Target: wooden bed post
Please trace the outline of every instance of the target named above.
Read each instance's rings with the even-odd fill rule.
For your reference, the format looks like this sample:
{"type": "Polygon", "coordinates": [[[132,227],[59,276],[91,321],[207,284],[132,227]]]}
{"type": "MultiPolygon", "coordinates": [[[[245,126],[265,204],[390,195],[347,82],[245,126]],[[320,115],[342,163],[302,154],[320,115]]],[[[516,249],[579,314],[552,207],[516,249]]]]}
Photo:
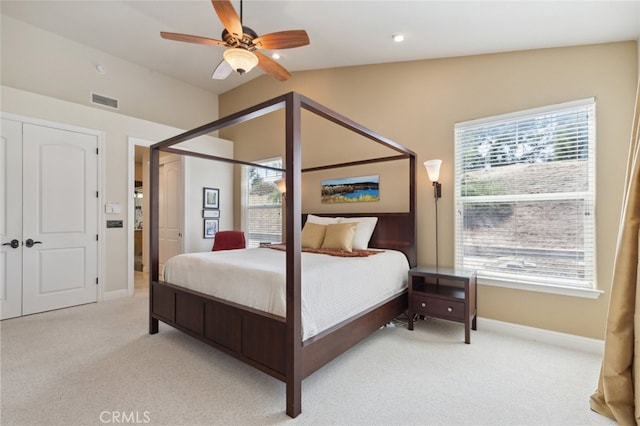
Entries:
{"type": "Polygon", "coordinates": [[[417,214],[416,210],[417,200],[417,191],[416,184],[417,180],[416,159],[415,155],[409,157],[409,210],[410,218],[412,226],[411,234],[412,238],[411,245],[411,254],[409,257],[410,268],[417,266],[417,214]]]}
{"type": "Polygon", "coordinates": [[[153,307],[153,282],[158,282],[159,276],[158,265],[159,267],[159,240],[158,236],[159,228],[159,164],[160,150],[152,147],[150,150],[150,178],[149,225],[144,225],[149,231],[150,245],[149,243],[150,254],[149,291],[149,334],[158,334],[159,320],[152,317],[153,307]]]}
{"type": "Polygon", "coordinates": [[[286,411],[289,416],[294,418],[301,413],[302,358],[301,297],[301,238],[300,234],[301,224],[301,109],[301,98],[299,94],[291,92],[286,95],[286,137],[285,160],[287,199],[285,212],[286,216],[286,343],[287,362],[286,373],[286,411]]]}

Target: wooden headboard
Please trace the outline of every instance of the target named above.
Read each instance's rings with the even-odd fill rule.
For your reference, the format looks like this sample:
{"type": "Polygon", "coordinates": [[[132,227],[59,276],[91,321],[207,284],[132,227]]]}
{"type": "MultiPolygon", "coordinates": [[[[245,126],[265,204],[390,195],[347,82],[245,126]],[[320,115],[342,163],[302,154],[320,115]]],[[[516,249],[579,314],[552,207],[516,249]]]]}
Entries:
{"type": "MultiPolygon", "coordinates": [[[[400,251],[406,255],[410,265],[412,267],[417,265],[417,259],[415,223],[411,218],[410,213],[347,213],[325,214],[315,214],[313,215],[328,217],[377,217],[379,218],[368,246],[373,248],[388,249],[400,251]]],[[[302,214],[302,221],[303,227],[306,222],[307,214],[302,214]]]]}

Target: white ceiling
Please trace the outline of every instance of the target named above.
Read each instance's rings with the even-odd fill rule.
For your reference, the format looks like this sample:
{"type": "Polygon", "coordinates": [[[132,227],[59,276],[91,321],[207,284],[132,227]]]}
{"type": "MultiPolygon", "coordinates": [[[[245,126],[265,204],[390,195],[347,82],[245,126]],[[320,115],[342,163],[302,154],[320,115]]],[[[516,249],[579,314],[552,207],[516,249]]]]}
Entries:
{"type": "MultiPolygon", "coordinates": [[[[640,0],[612,1],[528,1],[516,0],[490,1],[478,0],[468,1],[292,0],[286,1],[264,0],[248,0],[243,2],[243,23],[261,35],[272,32],[293,29],[304,29],[309,33],[310,45],[281,51],[280,63],[291,71],[491,53],[518,50],[630,40],[638,40],[640,33],[640,0]],[[397,32],[405,33],[408,39],[399,45],[392,42],[391,35],[397,32]]],[[[168,1],[164,0],[130,1],[12,1],[2,0],[0,4],[2,13],[124,59],[216,93],[222,93],[263,74],[258,69],[241,76],[234,73],[226,81],[210,80],[211,72],[221,60],[224,47],[196,45],[165,40],[159,36],[160,31],[180,32],[219,39],[223,29],[209,1],[168,1]]],[[[234,0],[233,4],[239,13],[240,1],[234,0]]]]}

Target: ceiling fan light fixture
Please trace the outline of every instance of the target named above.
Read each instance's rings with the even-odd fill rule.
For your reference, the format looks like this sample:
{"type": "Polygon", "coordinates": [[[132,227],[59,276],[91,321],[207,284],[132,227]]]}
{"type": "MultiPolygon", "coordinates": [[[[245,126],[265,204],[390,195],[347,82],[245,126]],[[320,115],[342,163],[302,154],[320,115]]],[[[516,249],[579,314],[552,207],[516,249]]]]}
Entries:
{"type": "Polygon", "coordinates": [[[175,41],[214,46],[224,46],[228,48],[223,54],[224,59],[219,62],[212,75],[212,79],[221,80],[225,79],[234,71],[241,75],[250,71],[257,66],[267,74],[280,81],[285,81],[292,76],[286,69],[271,57],[264,54],[258,50],[273,51],[305,46],[310,43],[308,35],[305,30],[286,30],[265,34],[258,36],[256,32],[247,26],[242,25],[242,0],[240,0],[240,16],[236,11],[231,0],[212,0],[211,3],[216,14],[224,29],[221,34],[222,40],[194,35],[160,31],[161,38],[175,41]]]}
{"type": "Polygon", "coordinates": [[[223,54],[224,58],[235,71],[242,75],[243,74],[252,70],[258,63],[258,59],[256,55],[250,51],[245,49],[239,48],[232,48],[227,50],[223,54]]]}

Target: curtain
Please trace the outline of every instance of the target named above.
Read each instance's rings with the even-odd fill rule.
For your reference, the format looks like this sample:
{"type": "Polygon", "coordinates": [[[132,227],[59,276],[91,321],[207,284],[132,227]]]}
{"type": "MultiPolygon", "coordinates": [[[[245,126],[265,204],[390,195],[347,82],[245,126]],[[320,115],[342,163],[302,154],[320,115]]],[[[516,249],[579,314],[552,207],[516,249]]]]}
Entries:
{"type": "Polygon", "coordinates": [[[636,380],[635,369],[640,367],[640,280],[639,266],[640,238],[640,143],[639,139],[640,85],[639,81],[635,107],[622,213],[618,238],[610,301],[606,329],[604,355],[597,389],[590,399],[591,409],[615,420],[621,425],[633,425],[640,424],[640,377],[636,380]]]}

